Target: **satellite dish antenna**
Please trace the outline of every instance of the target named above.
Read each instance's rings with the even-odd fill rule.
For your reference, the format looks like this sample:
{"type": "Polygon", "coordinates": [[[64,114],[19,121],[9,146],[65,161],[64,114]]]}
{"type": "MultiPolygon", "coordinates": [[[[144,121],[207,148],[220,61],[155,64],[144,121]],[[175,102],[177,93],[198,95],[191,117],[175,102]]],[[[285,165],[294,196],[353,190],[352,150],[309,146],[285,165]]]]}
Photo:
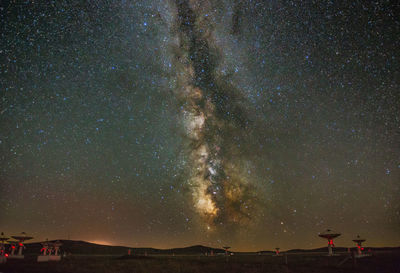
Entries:
{"type": "Polygon", "coordinates": [[[52,243],[52,247],[54,251],[53,256],[52,254],[49,258],[50,261],[60,261],[61,259],[61,255],[59,253],[60,247],[64,244],[58,240],[52,243]]]}
{"type": "Polygon", "coordinates": [[[0,247],[0,264],[6,262],[6,256],[7,254],[5,252],[5,240],[6,242],[9,238],[6,236],[5,236],[3,232],[1,232],[0,237],[0,242],[1,240],[0,247]]]}
{"type": "Polygon", "coordinates": [[[44,256],[46,256],[48,254],[50,245],[47,239],[46,241],[42,243],[41,242],[42,246],[41,252],[42,251],[44,256]]]}
{"type": "Polygon", "coordinates": [[[23,242],[27,240],[33,239],[33,237],[29,236],[24,232],[22,232],[18,235],[12,236],[11,237],[21,242],[23,242]]]}
{"type": "Polygon", "coordinates": [[[7,241],[9,238],[10,237],[5,236],[3,232],[1,232],[0,236],[0,240],[3,244],[5,242],[3,241],[7,241]]]}
{"type": "Polygon", "coordinates": [[[9,256],[10,257],[11,257],[15,254],[16,246],[18,245],[18,241],[14,240],[8,240],[7,243],[10,244],[11,248],[11,252],[9,256]]]}
{"type": "Polygon", "coordinates": [[[352,240],[352,241],[356,243],[357,247],[357,253],[360,257],[362,254],[362,249],[363,251],[362,243],[367,240],[362,238],[358,235],[357,234],[357,238],[352,240]]]}
{"type": "Polygon", "coordinates": [[[39,255],[37,258],[37,261],[40,262],[56,261],[60,261],[61,259],[61,255],[59,254],[59,250],[62,245],[62,243],[58,240],[54,242],[49,242],[47,239],[46,241],[42,243],[43,249],[42,247],[41,252],[43,252],[43,255],[39,255]]]}
{"type": "Polygon", "coordinates": [[[317,235],[320,236],[318,237],[324,238],[328,240],[328,256],[333,256],[333,249],[334,245],[333,240],[341,235],[341,233],[335,232],[330,229],[327,229],[327,230],[317,235]]]}
{"type": "Polygon", "coordinates": [[[24,255],[22,255],[23,247],[24,249],[24,245],[23,243],[27,240],[33,239],[33,237],[29,236],[24,232],[21,232],[19,235],[11,236],[14,239],[18,240],[18,242],[19,250],[17,255],[11,255],[10,258],[14,258],[23,259],[24,257],[24,255]]]}
{"type": "Polygon", "coordinates": [[[223,249],[225,249],[225,255],[229,256],[228,255],[228,249],[232,248],[229,246],[224,246],[223,249]]]}
{"type": "Polygon", "coordinates": [[[41,243],[42,247],[40,251],[42,254],[37,257],[37,261],[40,262],[49,261],[49,255],[51,255],[50,246],[51,248],[49,241],[48,243],[48,239],[46,239],[46,241],[41,243]]]}

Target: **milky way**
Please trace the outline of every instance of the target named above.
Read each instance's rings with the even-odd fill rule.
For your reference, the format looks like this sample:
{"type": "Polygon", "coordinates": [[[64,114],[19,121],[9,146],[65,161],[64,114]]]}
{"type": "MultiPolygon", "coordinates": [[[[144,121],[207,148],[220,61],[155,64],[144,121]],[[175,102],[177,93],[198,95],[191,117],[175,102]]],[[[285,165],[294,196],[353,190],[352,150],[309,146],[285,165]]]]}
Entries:
{"type": "Polygon", "coordinates": [[[174,64],[178,67],[177,86],[174,92],[181,103],[182,115],[188,140],[186,150],[189,155],[190,177],[188,184],[191,190],[195,208],[207,223],[207,229],[226,228],[231,223],[242,224],[251,218],[250,211],[252,210],[251,187],[245,176],[241,175],[240,155],[236,153],[231,139],[235,136],[244,135],[249,128],[247,118],[238,104],[239,100],[238,90],[228,84],[218,75],[217,70],[221,56],[219,51],[223,49],[217,47],[215,43],[215,34],[213,30],[213,25],[212,4],[206,1],[201,2],[191,1],[176,1],[176,27],[177,43],[173,49],[175,60],[174,64]]]}

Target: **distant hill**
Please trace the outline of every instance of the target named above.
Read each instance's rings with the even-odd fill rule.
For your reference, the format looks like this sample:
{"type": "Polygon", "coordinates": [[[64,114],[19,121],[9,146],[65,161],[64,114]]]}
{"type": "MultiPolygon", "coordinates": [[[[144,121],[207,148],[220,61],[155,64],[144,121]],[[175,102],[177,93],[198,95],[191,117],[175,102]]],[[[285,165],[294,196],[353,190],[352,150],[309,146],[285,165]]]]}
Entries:
{"type": "MultiPolygon", "coordinates": [[[[294,249],[286,251],[281,251],[284,252],[289,253],[293,253],[306,252],[304,253],[311,252],[327,252],[327,247],[321,247],[323,248],[309,249],[294,249]]],[[[371,249],[371,251],[381,251],[385,250],[396,251],[400,251],[400,247],[370,247],[366,246],[365,249],[371,249]]],[[[346,247],[334,247],[334,252],[344,252],[348,251],[348,248],[346,247]]],[[[356,249],[356,247],[351,247],[350,250],[356,249]]]]}
{"type": "Polygon", "coordinates": [[[210,253],[212,250],[214,254],[221,253],[225,253],[225,250],[221,249],[213,248],[200,245],[194,245],[196,246],[192,246],[181,248],[175,248],[167,250],[162,250],[169,254],[172,253],[181,255],[190,254],[199,254],[210,253]]]}
{"type": "Polygon", "coordinates": [[[273,254],[277,253],[274,251],[264,250],[262,251],[258,251],[258,253],[266,255],[264,254],[273,254]]]}
{"type": "MultiPolygon", "coordinates": [[[[63,240],[59,240],[62,244],[61,249],[63,252],[82,255],[119,255],[126,254],[129,248],[121,246],[114,246],[100,245],[83,241],[63,240]]],[[[25,253],[28,254],[36,254],[40,253],[42,246],[40,242],[36,243],[27,243],[25,253]]],[[[53,240],[48,242],[54,242],[53,240]]]]}
{"type": "MultiPolygon", "coordinates": [[[[321,247],[323,248],[309,249],[293,249],[283,252],[290,253],[307,252],[327,252],[327,247],[321,247]]],[[[347,248],[343,247],[334,247],[334,251],[340,252],[347,251],[347,248]]]]}
{"type": "MultiPolygon", "coordinates": [[[[224,253],[224,250],[222,249],[213,248],[200,245],[191,246],[182,248],[165,249],[145,248],[134,248],[122,246],[117,246],[101,245],[87,242],[83,241],[63,240],[59,240],[63,244],[60,249],[64,252],[69,253],[76,255],[126,255],[130,248],[132,255],[145,255],[146,253],[152,255],[156,254],[163,255],[161,254],[168,255],[174,254],[179,255],[190,255],[203,254],[208,253],[212,251],[216,254],[219,253],[224,253]]],[[[42,247],[41,243],[40,242],[36,243],[25,243],[26,247],[25,254],[39,254],[42,247]]],[[[48,242],[54,242],[53,240],[48,242]]]]}

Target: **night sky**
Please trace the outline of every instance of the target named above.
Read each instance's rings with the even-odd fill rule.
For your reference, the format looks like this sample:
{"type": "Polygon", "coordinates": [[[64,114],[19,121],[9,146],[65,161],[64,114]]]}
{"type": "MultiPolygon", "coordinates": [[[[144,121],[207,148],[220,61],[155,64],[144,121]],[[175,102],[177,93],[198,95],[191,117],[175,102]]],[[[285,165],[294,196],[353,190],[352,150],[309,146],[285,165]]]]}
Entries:
{"type": "Polygon", "coordinates": [[[96,0],[90,1],[60,0],[49,1],[1,1],[0,10],[0,230],[10,235],[24,231],[38,239],[70,239],[131,246],[167,248],[201,244],[218,247],[229,245],[235,250],[314,248],[328,245],[317,234],[329,228],[343,233],[335,242],[340,246],[350,246],[358,233],[367,239],[366,246],[400,246],[400,20],[395,14],[395,1],[376,1],[146,0],[96,0]]]}

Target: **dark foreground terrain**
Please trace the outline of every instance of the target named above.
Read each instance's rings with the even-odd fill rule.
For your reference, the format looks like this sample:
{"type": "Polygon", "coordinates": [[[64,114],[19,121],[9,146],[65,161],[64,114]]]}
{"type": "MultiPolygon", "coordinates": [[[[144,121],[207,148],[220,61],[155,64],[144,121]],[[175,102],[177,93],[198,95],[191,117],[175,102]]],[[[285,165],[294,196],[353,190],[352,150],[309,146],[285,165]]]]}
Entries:
{"type": "Polygon", "coordinates": [[[204,272],[209,273],[218,272],[241,273],[250,272],[254,273],[259,272],[302,272],[306,273],[315,272],[359,272],[400,273],[400,252],[396,251],[388,251],[386,252],[375,253],[372,257],[357,259],[356,266],[351,258],[345,261],[346,255],[331,257],[326,257],[319,254],[314,254],[294,253],[287,255],[287,265],[285,265],[285,256],[277,257],[269,255],[238,255],[230,256],[228,260],[223,256],[215,256],[211,257],[201,256],[150,256],[146,257],[130,256],[126,257],[108,256],[70,256],[59,262],[37,263],[35,256],[29,256],[24,260],[19,261],[15,260],[10,260],[5,264],[0,265],[0,273],[36,273],[40,272],[59,273],[88,273],[90,272],[101,273],[181,273],[185,272],[189,273],[204,272]]]}

